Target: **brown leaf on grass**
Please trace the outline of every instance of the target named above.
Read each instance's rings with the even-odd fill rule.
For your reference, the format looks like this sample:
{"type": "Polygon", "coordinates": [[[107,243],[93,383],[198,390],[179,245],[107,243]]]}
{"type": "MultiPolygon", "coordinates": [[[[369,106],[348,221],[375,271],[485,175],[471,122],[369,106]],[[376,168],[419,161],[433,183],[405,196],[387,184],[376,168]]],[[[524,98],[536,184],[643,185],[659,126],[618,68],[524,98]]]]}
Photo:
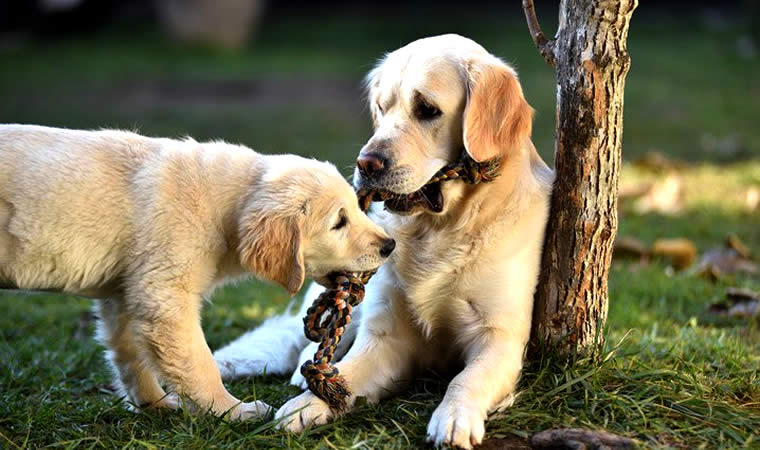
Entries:
{"type": "Polygon", "coordinates": [[[760,275],[760,266],[752,260],[750,250],[735,236],[729,235],[726,240],[724,247],[712,249],[706,252],[701,258],[695,268],[694,273],[699,276],[715,281],[722,278],[726,275],[738,273],[748,275],[760,275]]]}
{"type": "Polygon", "coordinates": [[[643,241],[633,236],[618,236],[614,242],[613,253],[613,258],[632,259],[637,259],[640,261],[645,261],[649,256],[649,251],[643,241]]]}
{"type": "Polygon", "coordinates": [[[635,213],[642,214],[653,212],[668,215],[678,213],[683,207],[684,196],[682,179],[678,174],[670,173],[663,179],[651,185],[650,189],[643,195],[636,199],[633,206],[635,213]]]}
{"type": "Polygon", "coordinates": [[[752,259],[751,250],[734,234],[729,234],[726,238],[725,244],[726,248],[732,249],[736,251],[739,256],[745,259],[752,259]]]}
{"type": "Polygon", "coordinates": [[[654,242],[652,249],[652,255],[665,258],[671,262],[676,269],[681,270],[690,266],[695,262],[697,255],[697,249],[693,242],[684,238],[676,238],[674,239],[659,239],[654,242]]]}
{"type": "Polygon", "coordinates": [[[760,294],[748,289],[734,288],[728,288],[726,292],[726,300],[714,303],[709,306],[708,311],[712,314],[726,317],[741,318],[750,318],[760,313],[760,294]]]}
{"type": "Polygon", "coordinates": [[[635,440],[604,431],[600,431],[572,428],[570,429],[553,429],[540,432],[533,435],[531,439],[531,443],[534,448],[543,449],[600,449],[604,448],[617,449],[633,449],[637,445],[635,440]]]}

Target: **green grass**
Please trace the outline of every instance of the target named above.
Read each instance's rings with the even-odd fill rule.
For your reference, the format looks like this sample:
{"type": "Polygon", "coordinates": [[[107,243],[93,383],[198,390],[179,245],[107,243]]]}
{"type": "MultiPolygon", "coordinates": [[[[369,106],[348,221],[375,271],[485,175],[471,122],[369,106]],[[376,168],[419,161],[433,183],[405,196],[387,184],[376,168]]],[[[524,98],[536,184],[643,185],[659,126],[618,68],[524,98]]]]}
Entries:
{"type": "MultiPolygon", "coordinates": [[[[417,36],[452,30],[469,35],[517,65],[527,97],[537,111],[534,138],[543,155],[551,161],[555,94],[553,76],[530,43],[524,23],[499,17],[456,15],[438,20],[413,21],[335,16],[316,22],[298,16],[266,21],[254,46],[238,54],[169,43],[151,28],[113,29],[96,36],[27,45],[0,53],[0,122],[28,122],[62,126],[138,128],[146,134],[226,139],[241,142],[266,152],[293,152],[331,160],[346,169],[371,131],[361,101],[360,78],[378,56],[417,36]],[[298,86],[297,96],[281,86],[298,86]]],[[[555,358],[528,362],[515,406],[491,419],[486,437],[525,437],[549,427],[585,427],[618,432],[653,447],[760,447],[760,334],[757,321],[713,320],[704,310],[732,285],[760,289],[759,279],[736,277],[716,284],[681,273],[673,274],[659,261],[645,267],[615,260],[610,277],[610,305],[605,352],[596,361],[567,361],[555,358]]],[[[47,295],[4,295],[0,297],[0,448],[33,447],[227,448],[252,447],[334,448],[361,447],[405,448],[423,445],[427,421],[446,388],[445,378],[426,373],[409,391],[379,405],[365,405],[341,420],[298,436],[279,433],[268,423],[228,423],[217,418],[176,413],[131,414],[109,391],[110,379],[88,314],[91,302],[77,298],[47,295]]],[[[648,243],[659,237],[687,237],[702,251],[719,245],[726,234],[735,233],[760,254],[760,213],[743,211],[742,196],[751,185],[760,188],[760,137],[756,127],[760,111],[759,61],[736,57],[735,40],[742,30],[708,31],[689,18],[678,22],[634,16],[629,45],[634,64],[627,81],[624,155],[630,161],[652,148],[693,163],[682,173],[686,194],[684,208],[678,215],[636,214],[627,203],[622,204],[620,234],[637,236],[648,243]],[[734,137],[739,144],[722,153],[710,142],[734,137]]],[[[219,291],[204,311],[203,323],[210,346],[216,349],[285,307],[289,298],[276,288],[251,281],[219,291]]],[[[261,399],[277,407],[299,392],[280,377],[261,377],[227,384],[241,400],[261,399]]],[[[628,166],[624,170],[623,183],[649,179],[654,176],[628,166]]]]}

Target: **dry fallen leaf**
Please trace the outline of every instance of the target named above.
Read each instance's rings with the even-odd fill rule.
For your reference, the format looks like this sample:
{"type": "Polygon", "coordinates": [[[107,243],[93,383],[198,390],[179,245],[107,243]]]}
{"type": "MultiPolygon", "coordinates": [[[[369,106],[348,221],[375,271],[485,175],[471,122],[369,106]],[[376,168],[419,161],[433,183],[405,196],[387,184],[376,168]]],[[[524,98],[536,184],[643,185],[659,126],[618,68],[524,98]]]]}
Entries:
{"type": "Polygon", "coordinates": [[[613,258],[629,258],[642,260],[646,260],[649,256],[649,252],[644,243],[638,238],[630,236],[618,236],[614,242],[613,253],[613,258]]]}
{"type": "Polygon", "coordinates": [[[681,177],[674,173],[670,173],[664,179],[653,184],[647,192],[636,200],[633,206],[635,212],[639,214],[654,212],[668,215],[678,213],[682,208],[684,195],[681,177]]]}
{"type": "Polygon", "coordinates": [[[693,242],[684,238],[676,238],[674,239],[659,239],[654,242],[652,249],[652,255],[666,258],[672,262],[674,267],[679,270],[685,269],[693,264],[697,256],[697,249],[693,242]]]}
{"type": "Polygon", "coordinates": [[[734,234],[729,234],[726,238],[725,244],[726,248],[732,249],[736,251],[739,256],[746,259],[752,259],[751,250],[734,234]]]}
{"type": "Polygon", "coordinates": [[[708,312],[720,316],[738,318],[750,318],[760,313],[760,294],[748,289],[734,288],[728,288],[726,292],[726,300],[721,302],[714,303],[709,306],[708,312]]]}
{"type": "Polygon", "coordinates": [[[715,281],[724,277],[725,275],[738,273],[748,275],[756,275],[760,274],[760,266],[750,259],[742,257],[738,251],[732,248],[716,248],[706,252],[695,267],[694,273],[705,278],[715,281]]]}

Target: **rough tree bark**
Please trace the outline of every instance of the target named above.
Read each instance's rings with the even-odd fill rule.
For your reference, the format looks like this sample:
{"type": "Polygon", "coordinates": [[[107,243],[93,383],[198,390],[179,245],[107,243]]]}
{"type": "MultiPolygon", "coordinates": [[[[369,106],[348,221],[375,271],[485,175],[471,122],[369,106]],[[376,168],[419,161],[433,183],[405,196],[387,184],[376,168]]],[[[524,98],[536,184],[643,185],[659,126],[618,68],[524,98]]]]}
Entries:
{"type": "Polygon", "coordinates": [[[621,153],[624,82],[631,63],[626,44],[630,20],[639,0],[561,0],[558,29],[554,39],[547,40],[539,27],[532,0],[523,0],[523,6],[531,35],[537,47],[549,64],[555,67],[557,79],[557,120],[555,158],[555,181],[539,279],[535,299],[532,350],[542,352],[553,351],[565,354],[586,353],[600,344],[608,306],[607,282],[614,238],[617,227],[617,192],[621,153]]]}

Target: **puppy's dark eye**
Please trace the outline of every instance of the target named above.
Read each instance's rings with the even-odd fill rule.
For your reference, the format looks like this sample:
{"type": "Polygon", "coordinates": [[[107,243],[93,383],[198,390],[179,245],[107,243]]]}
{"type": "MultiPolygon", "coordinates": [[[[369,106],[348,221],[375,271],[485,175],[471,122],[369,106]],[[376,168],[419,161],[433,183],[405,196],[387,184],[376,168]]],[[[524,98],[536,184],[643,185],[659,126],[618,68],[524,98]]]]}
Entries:
{"type": "Polygon", "coordinates": [[[435,119],[441,116],[442,112],[435,106],[421,99],[417,103],[415,110],[415,115],[418,120],[423,121],[430,121],[435,119]]]}
{"type": "Polygon", "coordinates": [[[382,107],[379,102],[376,105],[377,108],[380,114],[384,114],[384,111],[382,107]]]}
{"type": "Polygon", "coordinates": [[[334,230],[338,230],[346,226],[348,222],[346,216],[344,215],[340,215],[338,222],[334,225],[332,229],[334,230]]]}

